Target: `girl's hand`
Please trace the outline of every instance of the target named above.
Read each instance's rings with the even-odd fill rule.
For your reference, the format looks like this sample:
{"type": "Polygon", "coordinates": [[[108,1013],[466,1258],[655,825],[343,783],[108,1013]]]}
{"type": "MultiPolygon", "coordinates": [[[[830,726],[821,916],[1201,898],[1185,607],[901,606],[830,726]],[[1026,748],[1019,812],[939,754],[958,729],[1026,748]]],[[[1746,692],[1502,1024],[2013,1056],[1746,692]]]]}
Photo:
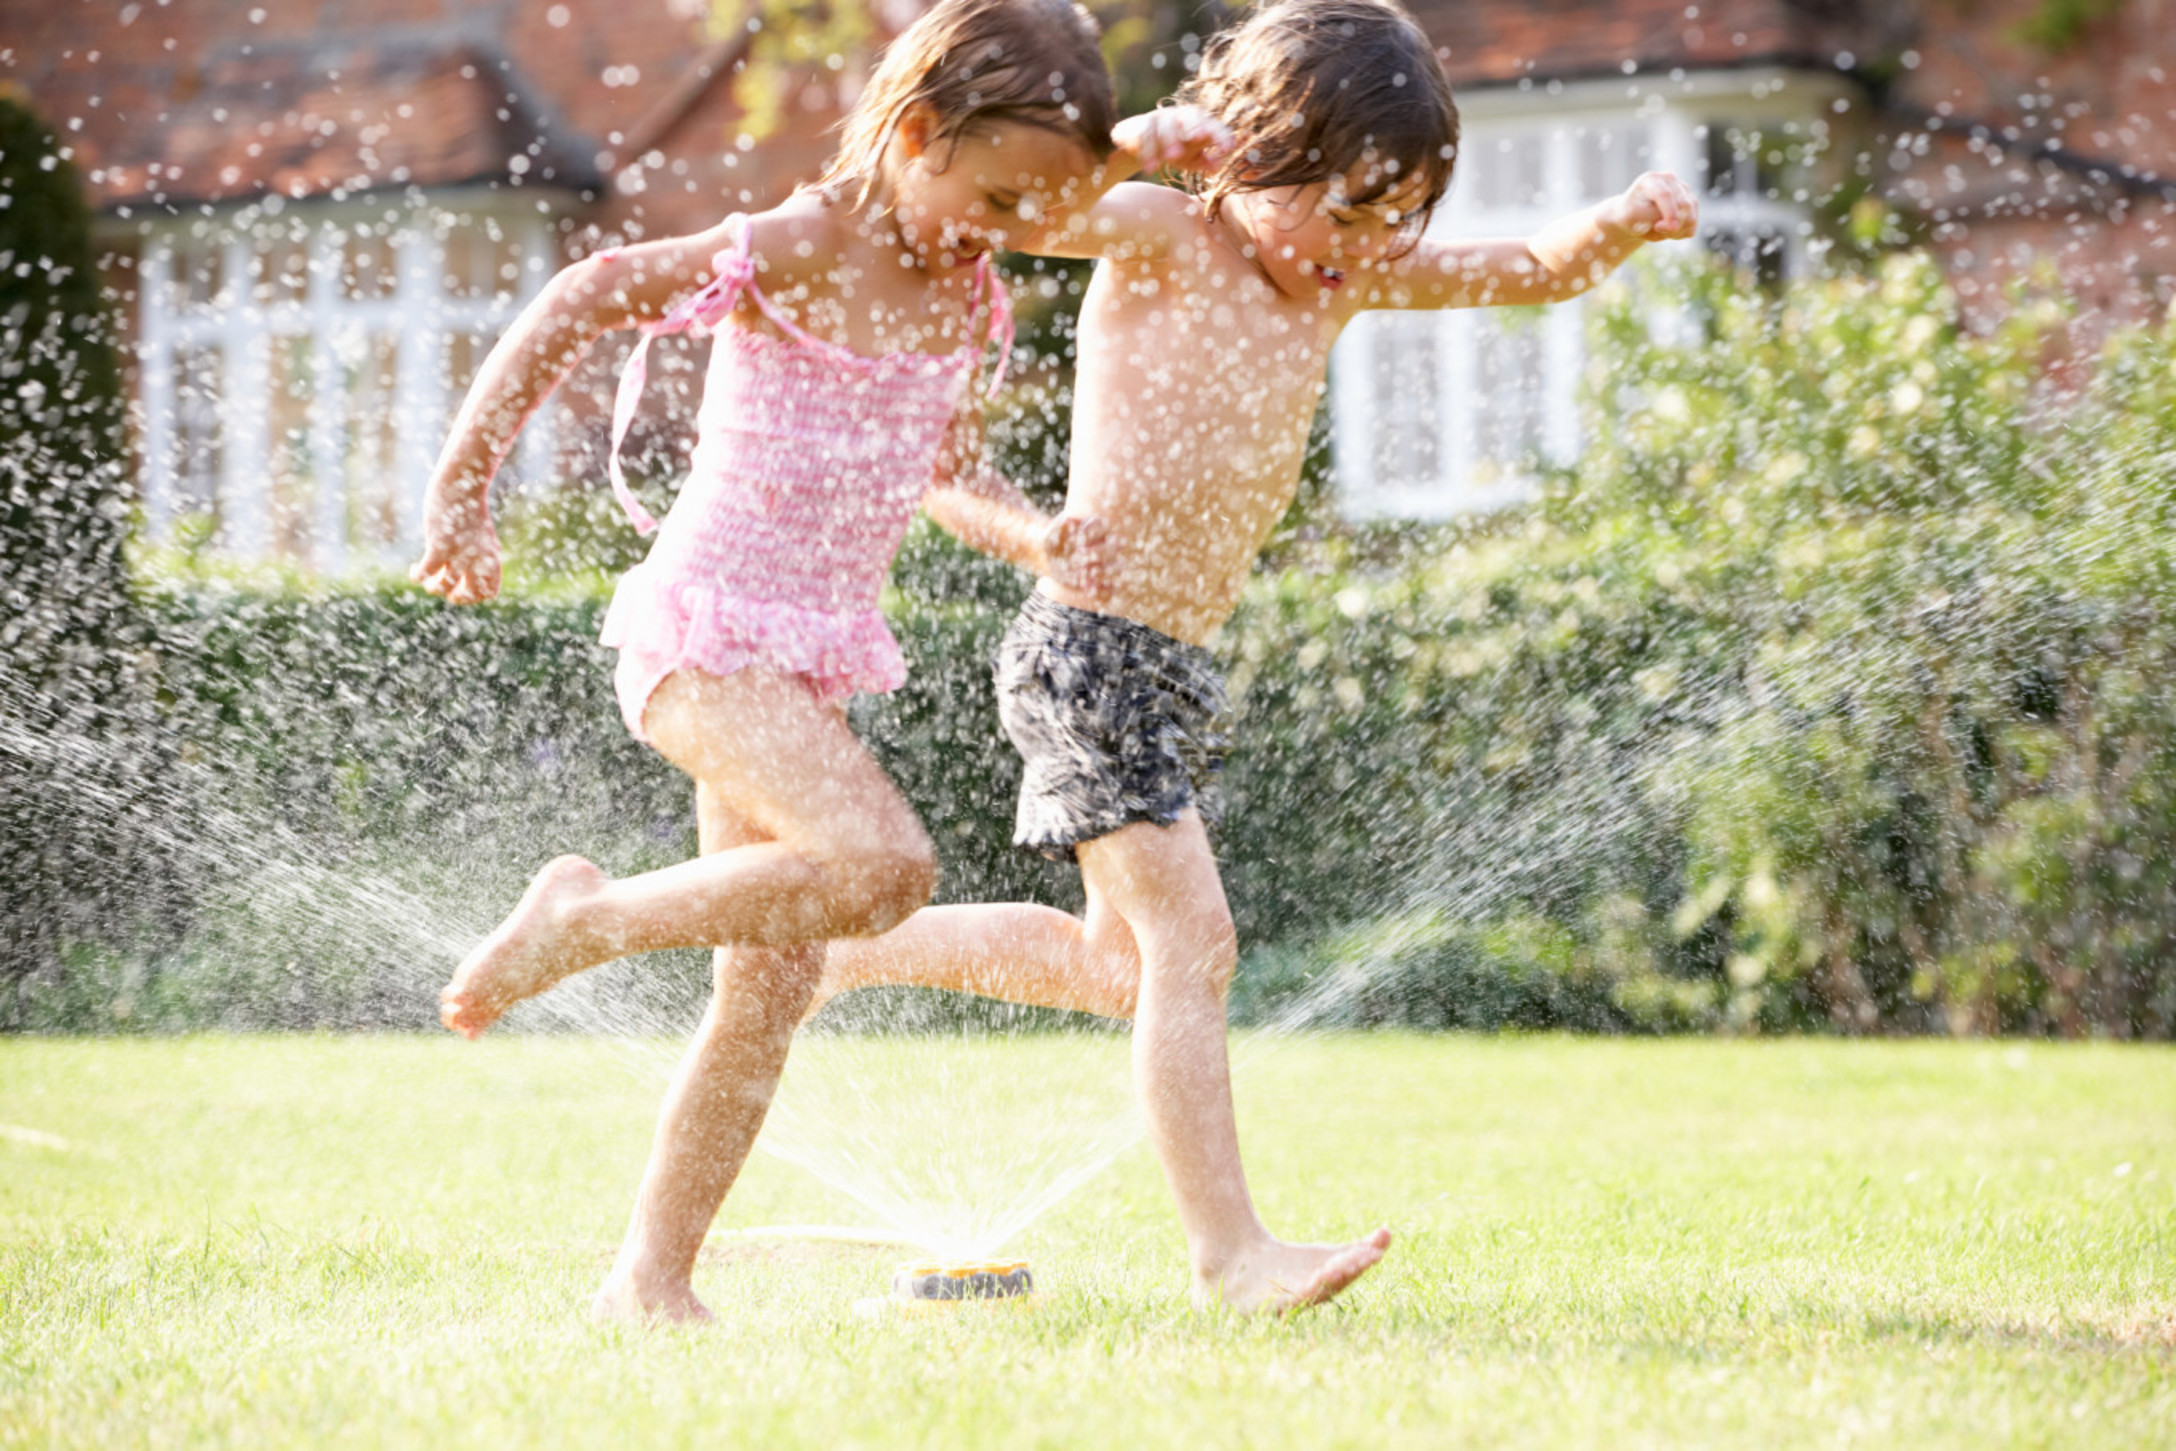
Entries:
{"type": "Polygon", "coordinates": [[[1049,523],[1040,541],[1041,565],[1040,572],[1062,586],[1100,600],[1108,590],[1112,563],[1108,532],[1102,520],[1090,515],[1063,514],[1049,523]]]}
{"type": "Polygon", "coordinates": [[[1614,223],[1646,242],[1692,238],[1698,226],[1698,202],[1691,188],[1680,178],[1668,172],[1648,172],[1638,177],[1616,201],[1614,223]]]}
{"type": "Polygon", "coordinates": [[[1220,164],[1230,152],[1234,140],[1228,128],[1206,110],[1192,105],[1167,105],[1123,120],[1111,129],[1115,148],[1136,158],[1144,173],[1166,167],[1183,172],[1204,172],[1220,164]]]}
{"type": "Polygon", "coordinates": [[[500,549],[483,495],[464,501],[445,501],[434,488],[426,503],[424,556],[409,570],[411,579],[453,604],[475,604],[495,598],[500,586],[500,549]]]}

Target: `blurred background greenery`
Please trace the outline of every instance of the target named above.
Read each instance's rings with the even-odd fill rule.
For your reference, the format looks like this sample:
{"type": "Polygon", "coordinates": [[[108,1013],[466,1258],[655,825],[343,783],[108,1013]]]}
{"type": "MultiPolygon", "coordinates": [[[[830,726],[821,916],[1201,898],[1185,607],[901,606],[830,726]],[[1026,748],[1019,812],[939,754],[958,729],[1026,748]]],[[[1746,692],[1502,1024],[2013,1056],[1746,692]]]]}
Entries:
{"type": "MultiPolygon", "coordinates": [[[[2176,334],[2168,324],[2118,331],[2096,359],[2068,355],[2062,301],[2021,290],[2000,329],[1968,330],[1939,269],[1878,213],[1861,209],[1832,277],[1757,285],[1720,260],[1635,272],[1594,314],[1584,454],[1529,504],[1449,525],[1356,525],[1336,515],[1325,442],[1221,646],[1239,713],[1222,856],[1246,952],[1234,1010],[1250,1018],[1470,1027],[2170,1036],[2176,1025],[2176,848],[2170,465],[2176,458],[2176,334]]],[[[577,849],[620,871],[673,860],[693,849],[685,782],[624,734],[596,633],[612,579],[641,549],[596,489],[517,496],[506,504],[509,590],[491,607],[454,612],[395,578],[309,579],[173,548],[121,563],[130,510],[114,360],[94,302],[41,285],[19,300],[38,373],[0,408],[9,602],[0,685],[0,1026],[24,1028],[413,1024],[430,1017],[421,987],[550,854],[577,849]]],[[[917,525],[886,600],[914,673],[898,695],[855,702],[854,718],[939,840],[943,900],[1026,897],[1076,905],[1076,880],[1008,846],[1017,762],[996,724],[987,660],[1028,580],[917,525]]],[[[1000,464],[1047,502],[1063,488],[1077,267],[1020,259],[1013,277],[1031,357],[989,421],[1000,464]]],[[[90,246],[74,183],[30,117],[0,101],[13,187],[54,196],[0,220],[60,230],[34,239],[44,257],[90,246]]],[[[1172,39],[1114,17],[1111,44],[1169,55],[1172,39]]]]}

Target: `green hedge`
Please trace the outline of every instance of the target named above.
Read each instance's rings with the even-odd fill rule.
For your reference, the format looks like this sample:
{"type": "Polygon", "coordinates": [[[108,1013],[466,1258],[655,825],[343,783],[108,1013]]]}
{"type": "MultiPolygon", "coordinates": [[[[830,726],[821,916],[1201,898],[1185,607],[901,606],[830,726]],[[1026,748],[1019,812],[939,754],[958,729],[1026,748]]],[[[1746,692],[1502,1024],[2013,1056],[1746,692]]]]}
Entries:
{"type": "MultiPolygon", "coordinates": [[[[2063,317],[2029,298],[1996,336],[1969,336],[1931,263],[1899,255],[1869,275],[1758,294],[1718,271],[1619,296],[1600,321],[1590,450],[1534,507],[1459,528],[1350,531],[1294,520],[1222,641],[1239,712],[1225,876],[1246,953],[1234,1004],[1254,1021],[1655,1030],[1992,1031],[2165,1037],[2176,1023],[2176,757],[2170,470],[2176,462],[2176,352],[2167,329],[2121,334],[2092,365],[2056,368],[2063,317]]],[[[187,583],[152,589],[166,710],[187,767],[159,819],[198,884],[198,926],[185,951],[147,960],[81,947],[71,988],[39,999],[38,1022],[110,1023],[118,999],[136,1022],[418,1022],[463,935],[487,929],[542,859],[572,849],[626,871],[692,850],[686,783],[624,735],[595,636],[605,578],[580,519],[531,516],[514,552],[555,570],[507,603],[459,612],[392,584],[307,595],[187,583]]],[[[915,672],[899,695],[856,703],[855,720],[934,831],[948,900],[1025,896],[1074,905],[1075,880],[1007,846],[1018,764],[997,728],[986,662],[1026,582],[918,526],[903,553],[888,605],[915,672]]],[[[621,979],[609,1003],[700,990],[693,954],[621,979]]]]}
{"type": "Polygon", "coordinates": [[[2176,522],[2176,352],[2169,327],[2119,334],[2099,359],[2067,358],[2062,308],[2026,295],[1994,336],[1968,335],[1933,264],[1899,254],[1868,275],[1762,295],[1717,272],[1691,274],[1608,309],[1594,382],[1593,446],[1534,509],[1467,532],[1414,533],[1376,564],[1361,540],[1337,540],[1261,583],[1234,629],[1252,737],[1239,771],[1272,815],[1300,821],[1268,891],[1235,865],[1262,936],[1302,941],[1376,985],[1330,1007],[1352,1015],[1471,1021],[1428,1000],[1499,1000],[1512,1022],[1865,1031],[2008,1031],[2167,1037],[2176,1021],[2176,597],[2171,525],[2176,522]],[[1365,925],[1324,934],[1315,919],[1333,901],[1365,925]],[[1700,341],[1658,346],[1657,322],[1700,341]],[[1468,991],[1478,961],[1493,987],[1468,991]]]}

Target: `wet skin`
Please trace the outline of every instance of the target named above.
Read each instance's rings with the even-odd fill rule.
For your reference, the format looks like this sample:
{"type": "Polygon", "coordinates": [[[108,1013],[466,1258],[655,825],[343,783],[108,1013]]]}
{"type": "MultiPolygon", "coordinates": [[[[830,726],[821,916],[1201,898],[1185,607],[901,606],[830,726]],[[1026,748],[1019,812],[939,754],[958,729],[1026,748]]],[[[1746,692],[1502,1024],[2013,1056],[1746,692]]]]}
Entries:
{"type": "Polygon", "coordinates": [[[1369,184],[1367,176],[1231,196],[1214,219],[1194,199],[1139,183],[1116,188],[1097,206],[1080,252],[1104,256],[1083,303],[1067,513],[1097,518],[1109,534],[1111,580],[1101,595],[1046,581],[1043,589],[1064,603],[1120,615],[1192,643],[1206,643],[1235,607],[1261,545],[1294,496],[1331,346],[1350,319],[1369,308],[1436,308],[1537,303],[1575,296],[1648,240],[1690,235],[1697,213],[1690,193],[1677,179],[1650,173],[1622,196],[1522,240],[1423,243],[1403,252],[1397,245],[1411,199],[1393,196],[1358,205],[1346,199],[1369,184]]]}

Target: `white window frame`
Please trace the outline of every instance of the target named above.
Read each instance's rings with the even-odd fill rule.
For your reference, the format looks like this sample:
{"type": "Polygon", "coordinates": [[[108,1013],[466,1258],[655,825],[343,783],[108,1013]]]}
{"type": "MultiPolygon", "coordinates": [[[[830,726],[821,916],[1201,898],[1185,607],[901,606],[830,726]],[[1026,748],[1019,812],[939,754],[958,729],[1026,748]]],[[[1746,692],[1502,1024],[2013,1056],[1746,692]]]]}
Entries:
{"type": "MultiPolygon", "coordinates": [[[[1432,238],[1524,237],[1554,217],[1604,199],[1584,185],[1581,137],[1599,127],[1639,136],[1647,154],[1642,169],[1668,170],[1692,180],[1702,193],[1701,238],[1763,235],[1782,239],[1785,276],[1806,270],[1809,206],[1801,200],[1748,194],[1707,195],[1706,128],[1823,120],[1850,92],[1841,78],[1775,68],[1573,83],[1536,83],[1466,90],[1460,94],[1463,164],[1428,230],[1432,238]],[[1541,184],[1527,205],[1485,205],[1478,199],[1491,152],[1503,141],[1543,136],[1541,184]]],[[[1481,418],[1490,401],[1477,380],[1483,331],[1508,325],[1536,326],[1541,334],[1538,454],[1551,465],[1572,462],[1583,445],[1578,388],[1584,365],[1589,302],[1581,298],[1514,321],[1480,309],[1370,313],[1354,320],[1332,355],[1330,386],[1333,455],[1339,507],[1347,518],[1437,521],[1532,499],[1540,482],[1522,460],[1480,457],[1481,418]],[[1399,419],[1370,381],[1381,350],[1402,345],[1433,353],[1438,361],[1433,427],[1435,476],[1384,478],[1377,467],[1380,430],[1429,427],[1429,419],[1399,419]]]]}
{"type": "MultiPolygon", "coordinates": [[[[147,538],[162,545],[175,539],[182,489],[177,474],[176,359],[182,349],[213,348],[220,354],[218,502],[223,526],[210,548],[251,561],[272,556],[272,444],[268,427],[274,345],[281,339],[307,338],[313,371],[308,410],[312,509],[305,566],[321,574],[397,565],[420,548],[423,494],[453,405],[442,365],[450,339],[466,331],[488,346],[557,269],[556,206],[529,195],[449,188],[396,198],[290,202],[275,199],[144,223],[138,265],[138,353],[142,426],[142,500],[147,538]],[[394,538],[379,549],[355,551],[347,536],[346,467],[336,445],[348,429],[347,394],[338,377],[339,347],[357,335],[394,338],[394,538]],[[451,286],[443,234],[462,217],[476,227],[491,219],[513,243],[519,277],[480,296],[463,296],[451,286]],[[308,281],[304,297],[261,305],[250,294],[251,256],[261,244],[290,235],[299,221],[307,239],[308,281]],[[352,299],[343,290],[341,239],[363,224],[391,237],[397,278],[390,296],[352,299]],[[219,294],[205,302],[188,303],[176,278],[177,261],[217,250],[222,258],[219,294]]],[[[528,424],[508,471],[516,481],[533,482],[552,465],[556,409],[548,405],[528,424]]]]}

